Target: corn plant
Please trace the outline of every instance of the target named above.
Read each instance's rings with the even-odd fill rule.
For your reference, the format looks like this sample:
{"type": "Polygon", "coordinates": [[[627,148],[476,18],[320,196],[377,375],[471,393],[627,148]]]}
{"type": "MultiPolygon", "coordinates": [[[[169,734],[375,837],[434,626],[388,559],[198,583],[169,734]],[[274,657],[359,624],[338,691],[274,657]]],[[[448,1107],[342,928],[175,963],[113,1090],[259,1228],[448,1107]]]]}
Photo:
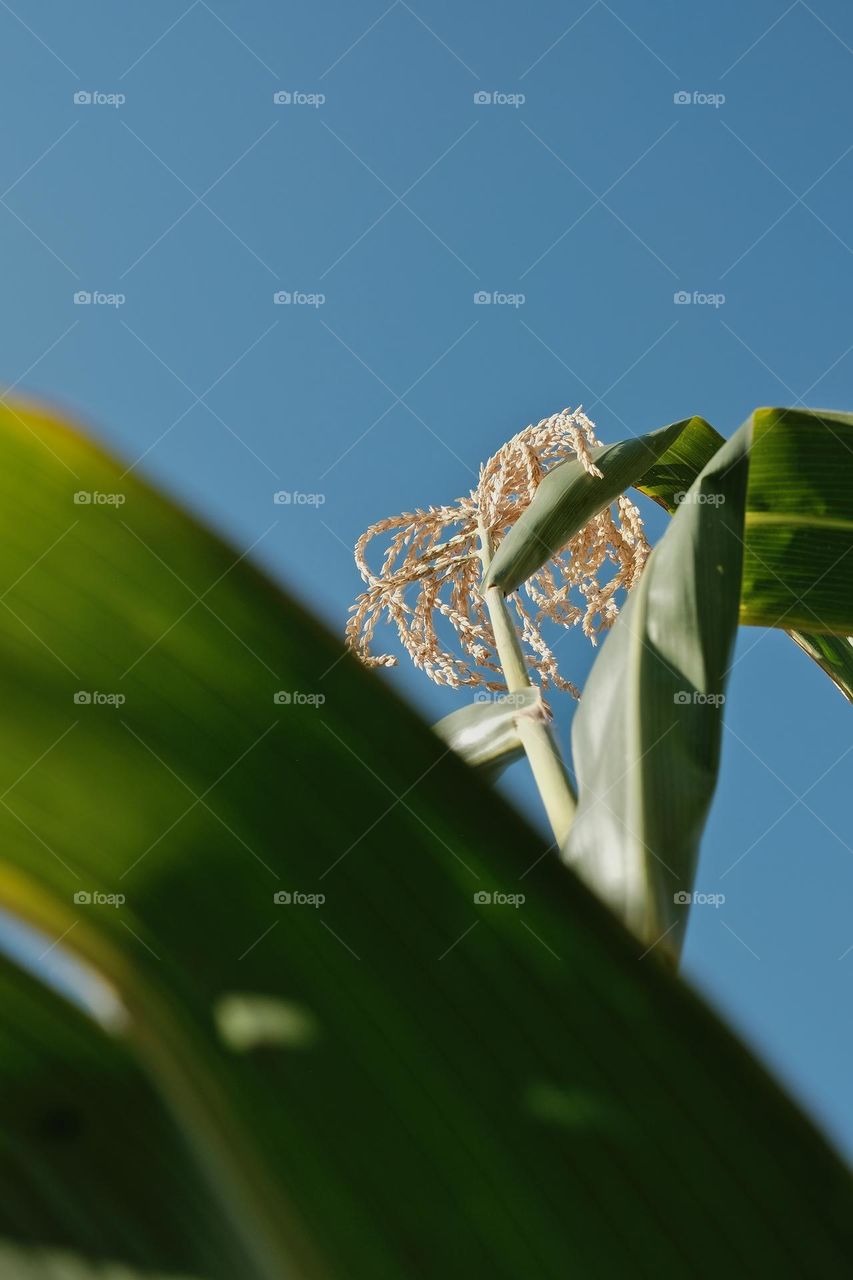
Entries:
{"type": "Polygon", "coordinates": [[[847,560],[853,523],[850,495],[853,416],[795,409],[758,409],[728,443],[698,416],[612,445],[602,445],[581,409],[563,412],[521,431],[482,467],[478,488],[455,505],[399,516],[372,526],[356,547],[356,562],[368,587],[354,606],[347,640],[368,665],[390,665],[395,658],[369,652],[377,620],[388,618],[413,662],[436,682],[461,687],[483,684],[506,695],[499,706],[476,704],[454,713],[435,728],[471,762],[494,769],[524,751],[562,856],[645,942],[677,958],[684,936],[701,834],[715,786],[719,760],[722,714],[735,632],[739,623],[785,628],[849,698],[853,695],[853,561],[847,560]],[[580,795],[578,802],[550,727],[542,693],[553,687],[580,694],[557,670],[556,658],[539,629],[543,620],[565,626],[581,625],[590,639],[612,627],[572,727],[580,795]],[[676,518],[652,556],[630,486],[654,499],[676,518]],[[435,616],[446,618],[455,629],[463,658],[441,651],[435,616]],[[391,539],[380,573],[370,571],[364,549],[377,534],[391,539]],[[631,593],[618,622],[617,598],[631,593]]]}
{"type": "Polygon", "coordinates": [[[581,415],[562,414],[500,450],[472,498],[386,524],[396,554],[369,578],[350,631],[350,645],[369,655],[378,617],[391,617],[406,648],[432,675],[499,696],[456,712],[437,735],[270,579],[72,426],[37,406],[0,402],[0,1186],[0,1264],[9,1280],[352,1280],[721,1275],[843,1276],[853,1264],[849,1174],[825,1141],[684,982],[617,918],[647,938],[671,918],[670,883],[645,851],[655,849],[687,885],[719,755],[719,694],[737,621],[784,626],[849,694],[851,419],[828,414],[761,410],[726,444],[697,419],[619,445],[601,446],[581,415]],[[542,703],[561,677],[546,633],[556,621],[607,634],[573,720],[578,809],[542,703]],[[530,759],[567,866],[482,777],[522,753],[530,759]],[[629,488],[634,485],[676,512],[650,556],[629,488]]]}

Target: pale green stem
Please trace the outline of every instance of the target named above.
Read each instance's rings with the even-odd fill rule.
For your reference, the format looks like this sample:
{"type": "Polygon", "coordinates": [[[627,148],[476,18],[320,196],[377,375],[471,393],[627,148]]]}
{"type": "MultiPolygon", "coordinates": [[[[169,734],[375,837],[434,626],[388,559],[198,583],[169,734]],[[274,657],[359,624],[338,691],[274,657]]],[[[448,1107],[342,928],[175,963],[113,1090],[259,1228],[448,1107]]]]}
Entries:
{"type": "MultiPolygon", "coordinates": [[[[576,812],[576,801],[561,754],[548,725],[543,719],[520,714],[516,722],[518,733],[526,754],[558,847],[564,846],[576,812]]],[[[517,631],[501,589],[494,585],[483,592],[484,598],[494,634],[497,655],[510,694],[533,688],[517,631]]],[[[478,525],[480,547],[479,554],[485,576],[492,559],[494,549],[490,533],[480,521],[478,525]]]]}

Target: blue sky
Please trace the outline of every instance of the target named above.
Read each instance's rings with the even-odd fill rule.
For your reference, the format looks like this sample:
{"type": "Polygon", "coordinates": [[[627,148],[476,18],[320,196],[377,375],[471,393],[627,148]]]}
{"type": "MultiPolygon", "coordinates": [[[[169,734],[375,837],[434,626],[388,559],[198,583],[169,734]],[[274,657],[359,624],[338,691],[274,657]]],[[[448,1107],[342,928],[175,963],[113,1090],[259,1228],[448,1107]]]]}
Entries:
{"type": "MultiPolygon", "coordinates": [[[[478,465],[518,428],[581,402],[609,441],[700,412],[727,435],[760,403],[853,408],[851,177],[853,173],[853,12],[841,1],[570,0],[520,5],[436,0],[275,4],[272,0],[116,5],[13,0],[0,8],[5,67],[0,102],[8,126],[0,138],[0,258],[4,283],[0,380],[65,404],[94,424],[100,437],[254,555],[339,631],[359,584],[349,549],[365,526],[385,514],[453,500],[472,486],[478,465]],[[323,494],[322,505],[275,507],[276,489],[323,494]],[[514,300],[476,304],[478,291],[514,300]]],[[[850,1154],[852,1150],[853,861],[846,794],[851,772],[850,708],[783,634],[742,631],[728,701],[721,783],[704,844],[697,888],[726,895],[725,905],[694,910],[685,968],[850,1154]]],[[[459,703],[403,666],[388,677],[433,720],[459,703]]],[[[582,681],[593,654],[574,634],[563,645],[567,675],[582,681]]],[[[506,786],[538,822],[535,801],[519,765],[506,786]]],[[[554,704],[566,744],[572,704],[554,704]]]]}

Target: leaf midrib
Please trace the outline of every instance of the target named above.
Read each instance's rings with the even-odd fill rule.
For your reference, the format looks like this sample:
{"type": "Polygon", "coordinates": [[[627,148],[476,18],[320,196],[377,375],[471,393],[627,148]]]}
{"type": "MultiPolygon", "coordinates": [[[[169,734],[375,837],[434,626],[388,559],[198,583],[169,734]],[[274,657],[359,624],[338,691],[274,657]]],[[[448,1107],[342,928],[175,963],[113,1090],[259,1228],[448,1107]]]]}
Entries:
{"type": "Polygon", "coordinates": [[[842,517],[833,517],[781,511],[765,512],[750,511],[745,516],[745,525],[773,525],[777,526],[831,528],[848,531],[853,530],[853,519],[842,517]]]}

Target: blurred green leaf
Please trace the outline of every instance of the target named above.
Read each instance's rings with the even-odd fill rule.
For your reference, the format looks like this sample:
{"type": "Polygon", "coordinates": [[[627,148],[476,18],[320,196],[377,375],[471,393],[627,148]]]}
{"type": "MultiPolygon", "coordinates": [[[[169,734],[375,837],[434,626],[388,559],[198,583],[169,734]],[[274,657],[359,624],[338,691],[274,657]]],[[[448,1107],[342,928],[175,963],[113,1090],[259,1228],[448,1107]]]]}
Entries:
{"type": "Polygon", "coordinates": [[[143,1271],[116,1264],[111,1260],[103,1261],[82,1256],[79,1252],[38,1247],[26,1248],[0,1241],[0,1272],[6,1280],[196,1280],[185,1274],[155,1272],[147,1269],[143,1271]]]}
{"type": "MultiPolygon", "coordinates": [[[[0,1243],[0,1274],[6,1280],[56,1274],[34,1250],[47,1246],[53,1251],[72,1248],[88,1259],[94,1276],[111,1259],[120,1259],[147,1275],[174,1272],[226,1279],[240,1272],[245,1256],[235,1249],[177,1128],[127,1047],[31,977],[0,959],[0,1183],[0,1239],[14,1237],[28,1245],[24,1253],[0,1243]]],[[[67,959],[55,948],[39,964],[40,971],[70,987],[67,959]]],[[[5,918],[0,926],[5,947],[10,946],[10,924],[5,918]]],[[[33,934],[39,957],[50,942],[33,934]]]]}
{"type": "MultiPolygon", "coordinates": [[[[378,681],[262,575],[117,463],[46,414],[0,407],[0,703],[5,711],[0,743],[0,902],[110,983],[129,1017],[99,1075],[87,1049],[79,1058],[80,1089],[106,1092],[122,1064],[139,1061],[180,1127],[192,1162],[182,1183],[195,1208],[174,1204],[157,1249],[159,1270],[183,1270],[207,1203],[216,1202],[209,1235],[240,1255],[259,1227],[267,1243],[229,1274],[370,1276],[372,1280],[512,1280],[600,1275],[843,1275],[853,1262],[849,1175],[820,1137],[701,1003],[635,942],[526,825],[378,681]],[[278,1002],[312,1035],[275,1044],[278,1002]],[[277,1271],[268,1249],[294,1258],[277,1271]]],[[[17,1181],[4,1225],[6,1238],[132,1263],[160,1220],[134,1203],[127,1179],[91,1167],[91,1147],[72,1133],[58,1175],[69,1204],[56,1226],[49,1160],[10,1106],[5,1122],[33,1175],[17,1181]],[[115,1220],[137,1228],[117,1255],[115,1220]]],[[[37,1106],[54,1098],[54,1058],[67,1042],[64,1024],[24,1064],[37,1106]]],[[[271,507],[269,546],[311,537],[311,510],[271,507]]],[[[4,1005],[3,1090],[16,1073],[17,1004],[4,1005]]],[[[170,1196],[175,1176],[145,1155],[150,1197],[170,1196]]],[[[110,1160],[132,1163],[136,1151],[119,1126],[110,1160]]],[[[80,1014],[45,991],[52,1018],[80,1024],[80,1014]]],[[[205,1280],[229,1273],[215,1260],[190,1270],[205,1280]]]]}

